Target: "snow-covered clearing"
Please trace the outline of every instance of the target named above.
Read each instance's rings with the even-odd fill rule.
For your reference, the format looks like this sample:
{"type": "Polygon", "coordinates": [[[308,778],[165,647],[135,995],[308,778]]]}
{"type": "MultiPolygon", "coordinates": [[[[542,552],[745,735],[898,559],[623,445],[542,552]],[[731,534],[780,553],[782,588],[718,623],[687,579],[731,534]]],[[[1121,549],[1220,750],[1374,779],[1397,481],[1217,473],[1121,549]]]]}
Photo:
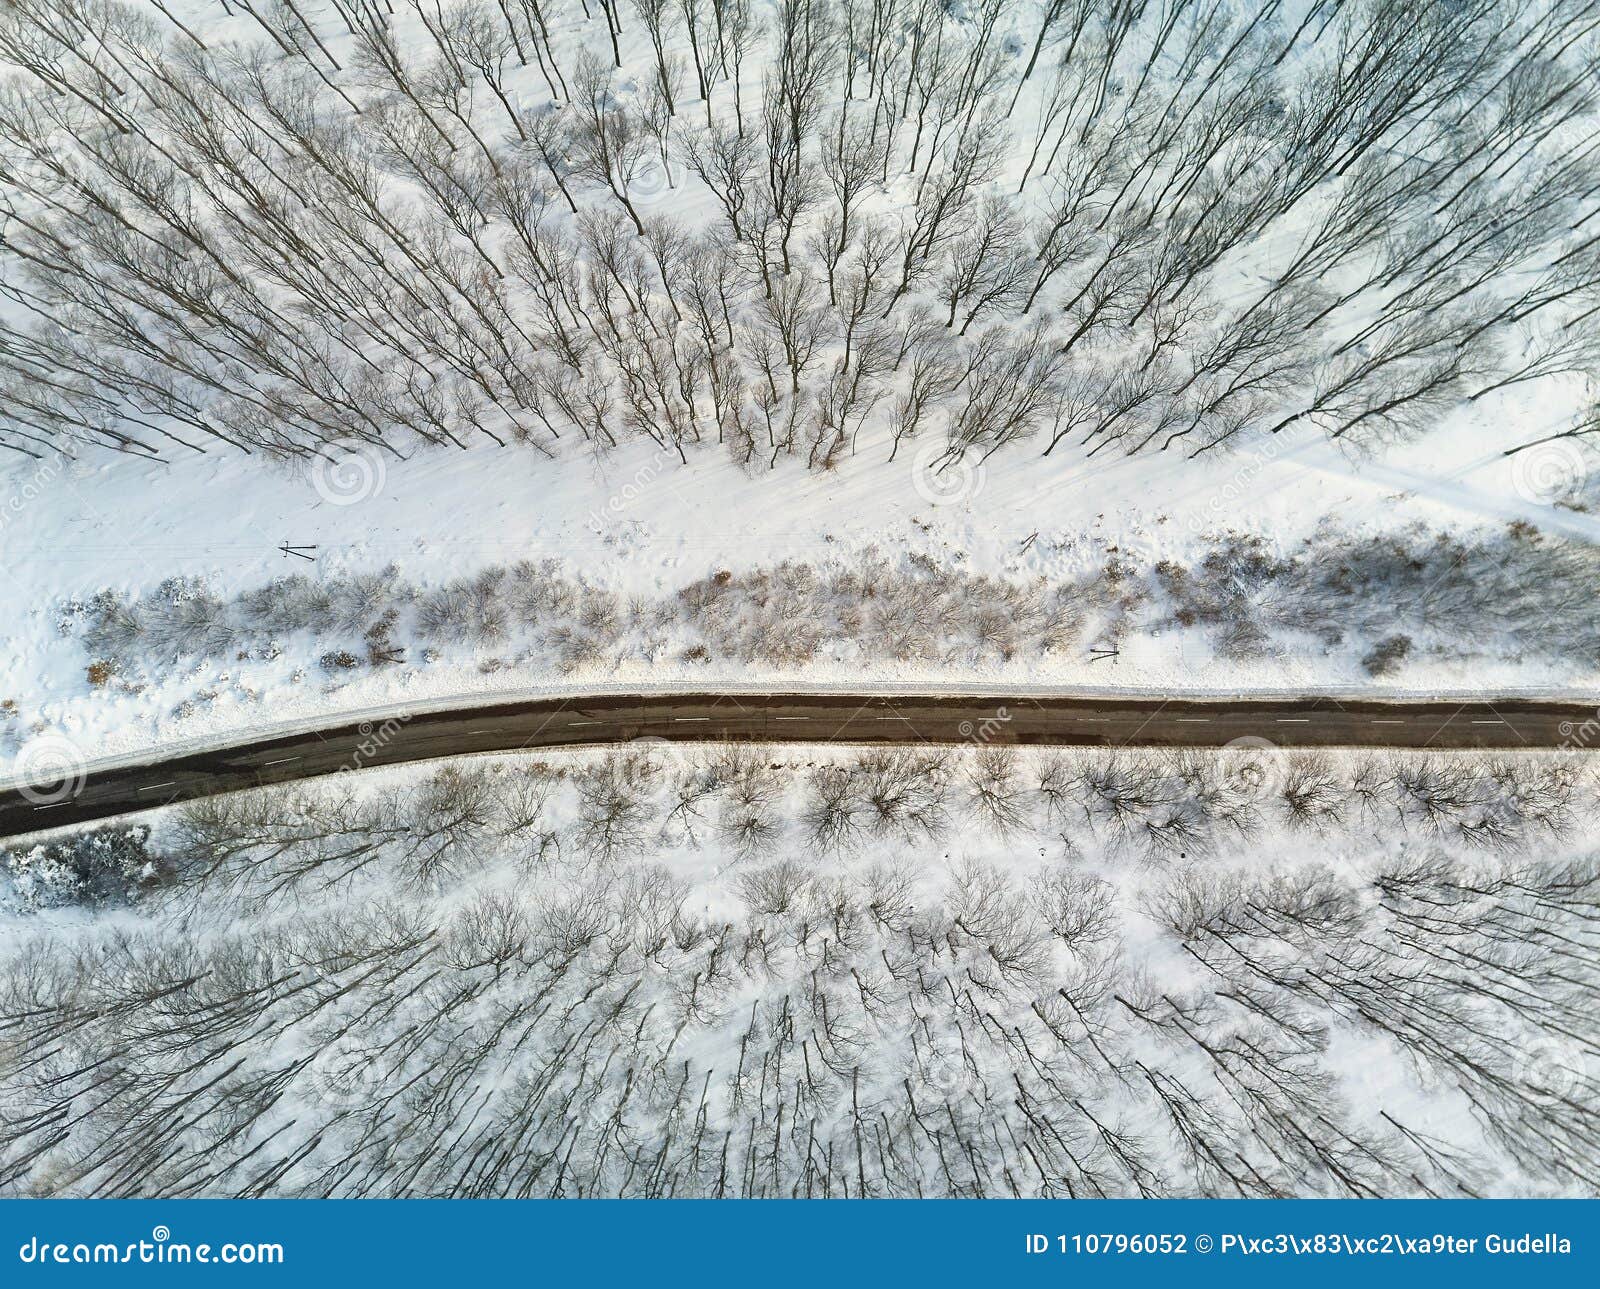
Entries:
{"type": "MultiPolygon", "coordinates": [[[[1510,519],[1585,545],[1599,534],[1591,516],[1520,498],[1507,482],[1515,464],[1496,461],[1455,472],[1473,485],[1427,478],[1406,450],[1363,461],[1308,435],[1277,452],[1085,462],[992,457],[974,477],[982,484],[952,505],[930,505],[909,468],[866,459],[821,476],[795,471],[753,482],[727,463],[698,456],[687,467],[634,444],[599,460],[529,461],[516,450],[429,454],[395,466],[355,505],[330,505],[308,481],[237,458],[159,466],[114,462],[66,467],[5,531],[8,616],[0,661],[0,697],[15,704],[0,727],[8,760],[37,733],[62,732],[96,757],[388,705],[433,703],[456,696],[670,684],[1002,684],[1159,692],[1342,691],[1361,685],[1395,693],[1594,692],[1597,665],[1500,648],[1495,604],[1485,603],[1482,633],[1455,634],[1415,653],[1400,671],[1375,679],[1359,662],[1381,632],[1356,634],[1336,650],[1293,638],[1249,658],[1222,657],[1204,629],[1136,624],[1114,659],[1094,656],[1095,632],[1048,652],[964,662],[860,656],[841,635],[803,664],[725,656],[683,657],[697,639],[679,631],[618,637],[591,658],[567,660],[534,636],[447,647],[425,662],[426,640],[397,636],[408,663],[331,674],[317,662],[330,648],[362,650],[362,632],[259,634],[219,657],[137,667],[104,687],[90,684],[82,620],[63,611],[105,589],[133,599],[175,576],[195,578],[223,599],[295,573],[320,582],[389,570],[426,589],[521,561],[554,561],[562,574],[629,602],[672,603],[681,589],[727,570],[737,574],[787,561],[840,570],[919,555],[962,575],[1059,586],[1091,576],[1115,556],[1146,570],[1163,560],[1190,565],[1226,530],[1264,534],[1271,552],[1292,553],[1329,518],[1359,539],[1417,525],[1498,539],[1510,519]],[[283,541],[317,546],[315,564],[281,554],[283,541]]],[[[1395,631],[1416,606],[1395,604],[1395,631]]]]}

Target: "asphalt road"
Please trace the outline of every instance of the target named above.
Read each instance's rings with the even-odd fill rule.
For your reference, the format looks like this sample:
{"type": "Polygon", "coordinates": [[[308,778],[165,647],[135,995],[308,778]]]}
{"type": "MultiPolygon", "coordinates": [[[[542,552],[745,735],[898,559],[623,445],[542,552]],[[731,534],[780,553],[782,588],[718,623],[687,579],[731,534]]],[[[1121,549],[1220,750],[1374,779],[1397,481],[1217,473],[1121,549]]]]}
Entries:
{"type": "Polygon", "coordinates": [[[936,744],[977,743],[1088,746],[1220,747],[1239,739],[1263,739],[1284,747],[1355,746],[1402,748],[1549,748],[1592,745],[1600,736],[1596,706],[1512,699],[1474,702],[1390,702],[1307,699],[1187,701],[1004,696],[859,696],[831,694],[718,695],[709,693],[605,696],[516,702],[349,724],[73,775],[69,779],[0,791],[0,837],[86,822],[200,797],[335,773],[467,754],[624,743],[635,740],[936,744]]]}

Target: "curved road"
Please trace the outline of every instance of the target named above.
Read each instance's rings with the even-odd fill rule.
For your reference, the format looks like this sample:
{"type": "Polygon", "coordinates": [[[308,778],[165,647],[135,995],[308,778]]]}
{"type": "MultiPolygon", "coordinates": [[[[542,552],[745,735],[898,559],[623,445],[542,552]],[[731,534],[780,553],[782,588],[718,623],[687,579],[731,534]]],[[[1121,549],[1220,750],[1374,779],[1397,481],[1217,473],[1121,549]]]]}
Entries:
{"type": "Polygon", "coordinates": [[[190,799],[350,770],[477,753],[623,743],[638,740],[951,744],[956,743],[1218,747],[1246,737],[1289,747],[1340,746],[1503,749],[1585,747],[1600,743],[1600,715],[1592,705],[1519,699],[1467,702],[1351,701],[1328,698],[1182,700],[1068,697],[685,693],[552,699],[482,706],[334,726],[180,755],[143,764],[90,769],[68,781],[0,790],[0,837],[97,820],[190,799]]]}

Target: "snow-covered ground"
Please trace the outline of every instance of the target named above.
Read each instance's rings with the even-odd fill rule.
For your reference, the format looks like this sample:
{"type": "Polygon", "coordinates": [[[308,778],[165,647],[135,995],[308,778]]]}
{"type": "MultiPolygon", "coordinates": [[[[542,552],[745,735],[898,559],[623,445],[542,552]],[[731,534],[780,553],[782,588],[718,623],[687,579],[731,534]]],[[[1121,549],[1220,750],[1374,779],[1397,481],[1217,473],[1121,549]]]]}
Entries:
{"type": "MultiPolygon", "coordinates": [[[[1054,42],[1015,97],[1044,5],[872,5],[887,33],[852,29],[849,120],[890,140],[853,216],[858,244],[826,265],[867,277],[869,217],[895,253],[868,311],[911,354],[910,306],[934,301],[949,238],[911,286],[918,200],[1010,131],[960,218],[1012,206],[1015,253],[1067,265],[1031,317],[1066,329],[1110,299],[1108,320],[1056,370],[1057,414],[1119,407],[1121,376],[1155,371],[1170,423],[1135,403],[1041,456],[1048,416],[986,456],[1004,416],[960,439],[958,381],[891,454],[907,370],[870,375],[831,337],[805,372],[772,359],[774,245],[710,240],[723,212],[677,159],[606,176],[531,160],[525,128],[582,114],[523,54],[548,49],[572,77],[597,50],[620,121],[642,130],[661,79],[641,4],[602,7],[623,24],[614,77],[607,19],[588,5],[498,6],[438,37],[448,6],[392,6],[398,76],[360,63],[346,22],[377,7],[171,5],[161,11],[85,8],[83,101],[126,76],[187,165],[49,94],[5,97],[6,248],[0,255],[0,607],[0,780],[408,706],[620,687],[1038,688],[1159,693],[1600,694],[1600,459],[1569,432],[1597,395],[1561,315],[1594,320],[1590,119],[1575,119],[1580,12],[1519,10],[1482,67],[1547,41],[1537,63],[1433,101],[1406,56],[1490,31],[1488,14],[1392,8],[1198,6],[1116,32],[1111,5],[1054,42]],[[587,213],[671,218],[748,278],[708,339],[679,317],[675,273],[642,260],[619,327],[594,240],[552,190],[542,220],[572,270],[524,272],[509,215],[451,199],[451,183],[488,191],[505,161],[530,195],[566,178],[587,213]],[[1266,299],[1317,326],[1210,370],[1217,383],[1292,353],[1304,363],[1226,407],[1184,373],[1266,299]],[[433,591],[524,565],[534,610],[480,632],[426,628],[433,591]],[[383,573],[404,595],[357,600],[331,631],[249,607],[276,578],[304,577],[296,605],[383,573]],[[1369,85],[1325,119],[1301,72],[1327,69],[1349,14],[1376,33],[1369,85]],[[735,416],[706,391],[638,397],[626,348],[738,373],[735,416]],[[1356,204],[1352,247],[1300,281],[1289,267],[1349,193],[1407,194],[1401,215],[1356,204]],[[200,648],[101,627],[137,601],[209,605],[200,648]],[[242,179],[199,182],[181,86],[204,84],[242,179]],[[338,161],[325,172],[254,108],[320,110],[338,161]],[[352,433],[307,465],[165,439],[221,427],[294,452],[352,433]],[[205,307],[82,309],[125,288],[124,261],[205,307]],[[373,278],[272,272],[285,220],[330,264],[370,265],[373,278]],[[540,426],[562,380],[607,380],[608,414],[540,426]],[[735,457],[720,442],[784,406],[801,439],[735,457]],[[1479,350],[1457,342],[1517,292],[1551,298],[1479,350]],[[1318,400],[1376,352],[1404,360],[1348,403],[1318,400]],[[1081,125],[1054,174],[1026,160],[1043,122],[1081,125]],[[369,208],[301,196],[354,172],[377,194],[369,208]],[[85,442],[136,425],[162,445],[159,461],[85,442]],[[445,245],[431,271],[473,266],[442,305],[413,251],[445,245]],[[1194,409],[1222,446],[1153,447],[1194,409]],[[1070,251],[1042,236],[1058,193],[1076,191],[1070,251]],[[1548,347],[1556,373],[1467,396],[1548,347]],[[104,186],[130,213],[112,229],[93,185],[124,152],[138,163],[104,186]],[[218,50],[265,49],[261,87],[242,86],[218,50]],[[221,281],[195,249],[256,264],[266,284],[221,281]],[[872,387],[866,412],[837,412],[830,370],[872,387]],[[468,450],[422,445],[419,407],[446,418],[468,450]],[[1370,140],[1366,103],[1417,103],[1370,140]],[[1275,183],[1309,158],[1311,183],[1278,209],[1275,183]],[[1439,208],[1406,185],[1419,172],[1457,186],[1439,208]],[[527,342],[471,354],[500,316],[527,342]],[[1440,372],[1400,419],[1370,414],[1440,372]],[[1278,563],[1329,575],[1289,596],[1278,563]],[[532,298],[558,285],[578,300],[540,315],[532,298]],[[1231,249],[1185,278],[1208,236],[1231,249]],[[80,367],[124,381],[108,402],[80,367]],[[482,38],[497,75],[461,59],[482,38]]],[[[0,852],[0,1012],[15,1018],[0,1067],[5,1189],[30,1193],[1229,1194],[1587,1194],[1595,1191],[1597,790],[1592,754],[1438,755],[700,748],[652,743],[621,753],[472,758],[209,800],[121,829],[0,852]]],[[[778,4],[714,6],[770,25],[655,137],[680,151],[705,118],[757,120],[778,4]]],[[[789,287],[819,299],[834,199],[823,183],[780,252],[789,287]]],[[[1018,290],[949,351],[976,371],[986,327],[1009,353],[1025,313],[1018,290]]],[[[842,80],[830,68],[800,152],[820,167],[842,80]]]]}
{"type": "Polygon", "coordinates": [[[1383,682],[1359,668],[1360,649],[1234,662],[1216,656],[1197,631],[1127,639],[1115,661],[1076,648],[952,673],[946,666],[819,660],[799,670],[758,670],[734,660],[685,661],[670,654],[553,674],[546,663],[506,658],[492,673],[461,657],[362,672],[333,686],[318,666],[319,640],[292,639],[281,657],[156,668],[135,678],[140,692],[90,685],[80,630],[62,606],[108,589],[132,597],[176,576],[198,577],[223,598],[297,571],[315,577],[395,569],[423,586],[522,560],[553,560],[592,583],[629,597],[665,597],[713,573],[781,562],[846,562],[866,551],[930,554],[965,571],[1017,580],[1072,577],[1117,552],[1144,563],[1192,560],[1209,536],[1230,528],[1265,535],[1274,549],[1289,550],[1329,519],[1356,533],[1393,531],[1415,523],[1456,531],[1501,531],[1512,520],[1586,543],[1600,537],[1600,518],[1552,503],[1551,492],[1578,479],[1584,458],[1557,444],[1544,457],[1501,459],[1491,415],[1523,416],[1537,438],[1536,407],[1528,400],[1494,412],[1476,410],[1414,445],[1370,457],[1343,453],[1314,432],[1290,430],[1263,450],[1086,460],[1007,453],[970,468],[953,498],[941,498],[912,465],[871,450],[820,476],[791,465],[753,479],[707,452],[682,465],[646,445],[628,444],[606,457],[549,462],[516,448],[428,453],[357,478],[346,496],[317,480],[239,456],[151,465],[104,459],[59,463],[50,477],[14,464],[5,479],[12,506],[3,530],[7,611],[0,638],[0,697],[15,704],[3,729],[8,755],[43,730],[66,735],[97,756],[378,706],[555,689],[684,684],[1014,685],[1155,691],[1335,690],[1381,684],[1390,692],[1593,692],[1600,667],[1512,659],[1418,660],[1383,682]],[[313,564],[281,553],[281,544],[315,547],[313,564]]]}
{"type": "Polygon", "coordinates": [[[270,1194],[859,1194],[1539,1194],[1592,1192],[1594,918],[1600,876],[1582,844],[1600,809],[1592,766],[1566,756],[1076,752],[689,749],[658,744],[617,753],[467,758],[444,767],[370,772],[157,813],[149,841],[73,870],[41,849],[6,856],[7,942],[31,967],[0,972],[0,990],[27,990],[12,1051],[48,1044],[61,1064],[17,1060],[0,1069],[0,1096],[48,1105],[118,1056],[96,1104],[14,1180],[27,1193],[234,1194],[270,1174],[270,1194]],[[127,1171],[125,1115],[147,1096],[186,1108],[153,1120],[148,1167],[127,1171]],[[108,907],[50,906],[95,893],[108,907]]]}

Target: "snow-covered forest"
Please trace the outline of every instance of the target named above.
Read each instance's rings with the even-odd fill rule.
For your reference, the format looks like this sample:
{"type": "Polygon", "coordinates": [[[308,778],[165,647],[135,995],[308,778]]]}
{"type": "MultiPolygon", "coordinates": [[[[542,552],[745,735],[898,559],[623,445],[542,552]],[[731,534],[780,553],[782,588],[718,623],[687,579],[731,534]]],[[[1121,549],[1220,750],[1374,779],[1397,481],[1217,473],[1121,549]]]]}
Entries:
{"type": "Polygon", "coordinates": [[[1332,3],[1328,0],[1045,0],[485,0],[448,4],[409,0],[15,0],[0,17],[0,163],[5,225],[0,446],[37,457],[78,444],[167,459],[202,450],[313,458],[349,443],[375,458],[515,442],[549,455],[645,435],[678,458],[711,443],[756,473],[789,458],[820,468],[917,444],[945,464],[1003,448],[1199,452],[1308,418],[1330,437],[1383,438],[1431,426],[1450,406],[1542,380],[1565,409],[1550,436],[1593,435],[1598,423],[1572,381],[1594,372],[1600,292],[1600,146],[1593,77],[1600,12],[1590,0],[1332,3]]]}
{"type": "Polygon", "coordinates": [[[12,916],[0,977],[1,1190],[34,1195],[1441,1195],[1592,1194],[1600,1187],[1599,869],[1585,844],[1600,810],[1593,764],[1557,755],[1030,752],[994,747],[858,752],[653,745],[603,754],[501,759],[212,799],[140,826],[5,853],[12,916]]]}
{"type": "MultiPolygon", "coordinates": [[[[7,791],[49,772],[79,791],[93,763],[451,705],[651,688],[1130,693],[1582,699],[1600,678],[1600,0],[3,0],[0,9],[0,744],[7,791]]],[[[1215,751],[1014,749],[976,725],[960,748],[669,744],[458,760],[243,792],[0,844],[0,1196],[1443,1196],[1600,1195],[1600,773],[1589,750],[1600,716],[1560,725],[1560,751],[1284,753],[1254,735],[1215,751]]]]}

